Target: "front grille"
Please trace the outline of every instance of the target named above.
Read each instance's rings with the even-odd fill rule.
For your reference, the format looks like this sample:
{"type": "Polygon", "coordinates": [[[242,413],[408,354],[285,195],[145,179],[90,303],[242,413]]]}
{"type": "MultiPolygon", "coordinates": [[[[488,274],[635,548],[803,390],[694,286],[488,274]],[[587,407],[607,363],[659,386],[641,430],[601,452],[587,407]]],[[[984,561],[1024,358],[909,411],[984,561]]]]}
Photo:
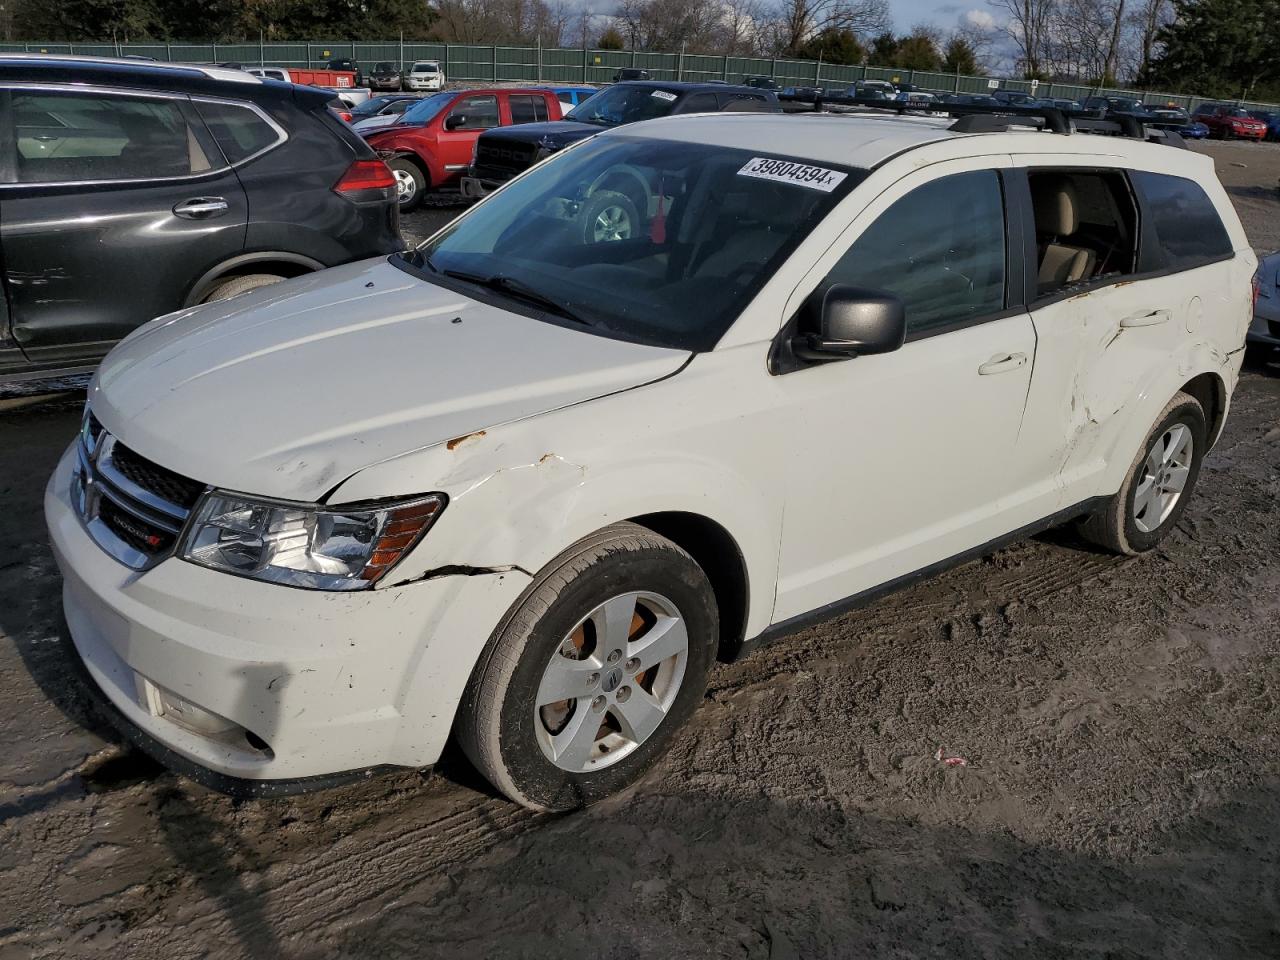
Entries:
{"type": "Polygon", "coordinates": [[[170,555],[176,548],[187,519],[206,486],[161,466],[121,444],[89,413],[80,438],[78,462],[72,486],[72,500],[91,536],[107,553],[134,569],[146,569],[170,555]]]}
{"type": "Polygon", "coordinates": [[[486,144],[481,141],[477,148],[475,161],[476,175],[482,179],[490,179],[505,180],[533,165],[539,147],[529,144],[486,144]]]}
{"type": "Polygon", "coordinates": [[[112,449],[112,461],[116,469],[128,479],[143,489],[161,499],[180,506],[188,510],[193,507],[204,489],[204,485],[175,473],[152,462],[117,442],[112,449]]]}
{"type": "Polygon", "coordinates": [[[99,516],[108,529],[118,537],[139,552],[150,555],[166,553],[172,549],[176,541],[176,535],[135,514],[124,509],[111,500],[104,497],[99,504],[99,516]]]}

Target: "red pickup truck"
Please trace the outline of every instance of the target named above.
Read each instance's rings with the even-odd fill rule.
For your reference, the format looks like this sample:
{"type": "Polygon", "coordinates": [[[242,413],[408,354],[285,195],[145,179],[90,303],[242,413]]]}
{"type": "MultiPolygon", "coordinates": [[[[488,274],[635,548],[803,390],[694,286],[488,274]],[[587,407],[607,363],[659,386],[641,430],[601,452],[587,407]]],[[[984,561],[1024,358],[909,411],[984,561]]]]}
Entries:
{"type": "Polygon", "coordinates": [[[388,164],[396,178],[400,210],[407,213],[420,205],[426,191],[457,184],[470,165],[476,142],[482,132],[500,126],[562,119],[561,105],[553,91],[539,88],[464,89],[439,93],[424,98],[406,111],[396,123],[368,132],[366,140],[388,164]]]}
{"type": "Polygon", "coordinates": [[[1210,136],[1225,139],[1236,137],[1259,140],[1263,140],[1267,133],[1267,126],[1265,122],[1253,117],[1243,108],[1218,104],[1205,104],[1197,109],[1193,119],[1205,124],[1209,128],[1210,136]]]}

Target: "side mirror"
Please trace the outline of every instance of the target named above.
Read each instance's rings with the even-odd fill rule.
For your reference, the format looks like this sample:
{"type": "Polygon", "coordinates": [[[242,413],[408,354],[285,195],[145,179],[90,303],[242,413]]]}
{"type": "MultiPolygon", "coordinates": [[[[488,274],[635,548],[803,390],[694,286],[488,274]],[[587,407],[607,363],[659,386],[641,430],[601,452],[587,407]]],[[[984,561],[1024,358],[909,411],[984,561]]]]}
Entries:
{"type": "Polygon", "coordinates": [[[443,126],[446,131],[451,131],[466,125],[468,118],[463,114],[453,114],[445,118],[443,126]]]}
{"type": "Polygon", "coordinates": [[[817,329],[818,333],[802,333],[792,339],[792,350],[798,358],[809,361],[826,361],[895,351],[903,345],[906,332],[906,314],[903,302],[892,294],[836,284],[829,287],[819,296],[812,297],[805,309],[808,330],[817,329]]]}

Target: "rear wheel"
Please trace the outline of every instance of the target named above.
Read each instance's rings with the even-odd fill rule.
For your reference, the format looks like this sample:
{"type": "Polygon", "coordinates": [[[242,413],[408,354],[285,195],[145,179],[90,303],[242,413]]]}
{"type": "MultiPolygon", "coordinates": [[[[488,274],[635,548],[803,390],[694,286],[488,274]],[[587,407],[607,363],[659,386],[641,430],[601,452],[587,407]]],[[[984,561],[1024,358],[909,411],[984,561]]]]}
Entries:
{"type": "Polygon", "coordinates": [[[201,302],[208,303],[225,300],[243,293],[279,282],[285,278],[278,275],[261,273],[230,277],[217,283],[203,298],[201,302]]]}
{"type": "Polygon", "coordinates": [[[404,157],[396,157],[387,162],[395,178],[399,209],[403,212],[409,212],[415,209],[421,204],[428,185],[426,177],[420,166],[412,160],[404,157]]]}
{"type": "Polygon", "coordinates": [[[607,242],[637,238],[640,234],[640,220],[636,205],[624,194],[609,190],[598,190],[583,205],[579,214],[585,244],[607,242]]]}
{"type": "Polygon", "coordinates": [[[537,810],[564,811],[587,805],[627,786],[659,758],[702,698],[717,642],[718,617],[712,589],[701,567],[674,543],[634,524],[620,522],[580,541],[547,566],[499,627],[478,664],[459,712],[459,743],[481,773],[512,800],[537,810]]]}
{"type": "Polygon", "coordinates": [[[1198,401],[1184,393],[1178,393],[1166,407],[1147,438],[1119,492],[1109,500],[1104,508],[1080,524],[1081,533],[1088,539],[1117,553],[1134,554],[1152,549],[1176,526],[1193,491],[1207,447],[1207,430],[1204,412],[1198,401]]]}

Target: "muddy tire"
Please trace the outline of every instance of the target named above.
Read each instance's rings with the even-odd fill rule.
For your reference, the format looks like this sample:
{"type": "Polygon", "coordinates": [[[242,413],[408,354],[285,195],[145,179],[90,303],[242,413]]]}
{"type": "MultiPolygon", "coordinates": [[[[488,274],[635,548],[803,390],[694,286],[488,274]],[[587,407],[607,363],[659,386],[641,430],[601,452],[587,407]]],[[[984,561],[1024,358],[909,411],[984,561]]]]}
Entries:
{"type": "Polygon", "coordinates": [[[479,771],[512,801],[540,811],[566,811],[588,805],[631,784],[659,759],[702,698],[718,639],[718,613],[710,583],[700,566],[676,544],[632,523],[617,523],[577,542],[545,567],[499,625],[475,668],[458,714],[458,734],[461,747],[479,771]]]}
{"type": "Polygon", "coordinates": [[[403,213],[411,212],[421,205],[429,186],[428,178],[420,166],[412,160],[405,157],[396,157],[386,161],[395,178],[399,211],[403,213]]]}
{"type": "Polygon", "coordinates": [[[218,282],[202,299],[201,303],[208,303],[225,300],[256,289],[283,281],[284,277],[272,274],[247,274],[249,275],[234,276],[218,282]]]}
{"type": "Polygon", "coordinates": [[[1108,500],[1105,506],[1080,524],[1080,533],[1090,541],[1120,554],[1132,555],[1151,550],[1176,526],[1193,492],[1208,444],[1205,414],[1199,402],[1181,391],[1164,408],[1137,455],[1120,491],[1108,500]]]}

